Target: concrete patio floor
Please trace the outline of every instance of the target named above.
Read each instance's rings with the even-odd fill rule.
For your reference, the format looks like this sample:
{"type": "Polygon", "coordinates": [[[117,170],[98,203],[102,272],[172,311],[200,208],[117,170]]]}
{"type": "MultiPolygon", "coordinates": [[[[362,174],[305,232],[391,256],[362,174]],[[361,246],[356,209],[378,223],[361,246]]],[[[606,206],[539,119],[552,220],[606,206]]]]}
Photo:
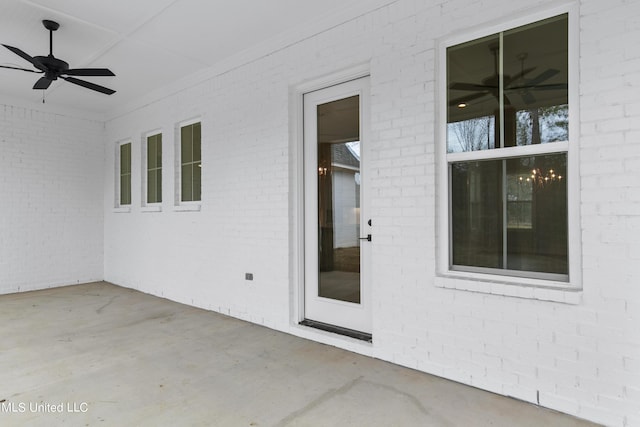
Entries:
{"type": "Polygon", "coordinates": [[[187,306],[102,282],[47,290],[0,296],[0,426],[411,426],[589,426],[593,424],[549,410],[388,363],[285,334],[215,313],[187,306]]]}

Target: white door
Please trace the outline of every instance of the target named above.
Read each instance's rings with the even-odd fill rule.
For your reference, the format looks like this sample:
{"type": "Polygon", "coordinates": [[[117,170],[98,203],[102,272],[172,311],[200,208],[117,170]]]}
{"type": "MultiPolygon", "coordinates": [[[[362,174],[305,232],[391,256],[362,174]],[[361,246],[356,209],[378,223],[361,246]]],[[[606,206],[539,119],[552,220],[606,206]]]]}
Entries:
{"type": "Polygon", "coordinates": [[[304,94],[304,163],[305,255],[304,316],[306,320],[366,334],[371,334],[371,300],[369,280],[371,241],[371,221],[367,215],[367,174],[369,114],[369,77],[359,79],[304,94]]]}

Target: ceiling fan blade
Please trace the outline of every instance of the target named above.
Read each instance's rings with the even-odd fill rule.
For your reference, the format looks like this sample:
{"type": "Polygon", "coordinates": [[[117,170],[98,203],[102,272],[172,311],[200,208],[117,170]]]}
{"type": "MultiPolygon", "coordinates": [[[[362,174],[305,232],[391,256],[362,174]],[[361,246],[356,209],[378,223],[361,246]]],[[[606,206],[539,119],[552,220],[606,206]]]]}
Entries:
{"type": "Polygon", "coordinates": [[[37,81],[33,87],[33,89],[44,90],[48,89],[52,82],[53,81],[45,77],[42,77],[37,81]]]}
{"type": "Polygon", "coordinates": [[[116,91],[96,84],[82,80],[71,77],[67,77],[61,76],[61,78],[69,82],[89,89],[109,95],[115,93],[116,91]]]}
{"type": "Polygon", "coordinates": [[[538,85],[531,88],[533,90],[567,90],[568,88],[568,84],[564,83],[559,83],[561,84],[556,84],[538,85]]]}
{"type": "Polygon", "coordinates": [[[556,69],[548,69],[536,77],[529,81],[528,81],[526,86],[530,87],[534,87],[559,73],[560,71],[556,69]]]}
{"type": "Polygon", "coordinates": [[[17,67],[0,65],[0,68],[2,68],[18,70],[34,73],[43,73],[43,71],[39,71],[28,69],[17,67]]]}
{"type": "Polygon", "coordinates": [[[515,87],[511,87],[507,89],[508,91],[529,90],[568,90],[568,83],[559,83],[557,84],[553,84],[539,85],[533,86],[527,85],[515,87]]]}
{"type": "Polygon", "coordinates": [[[449,89],[455,90],[474,91],[486,91],[498,88],[496,86],[467,83],[456,82],[449,85],[449,89]]]}
{"type": "Polygon", "coordinates": [[[104,68],[79,68],[77,69],[69,69],[62,73],[61,74],[72,76],[116,76],[113,72],[108,69],[104,68]]]}
{"type": "Polygon", "coordinates": [[[21,57],[29,62],[38,68],[40,64],[32,57],[21,50],[15,47],[3,44],[2,43],[3,46],[21,57]]]}
{"type": "Polygon", "coordinates": [[[509,76],[505,76],[505,86],[507,86],[525,76],[535,69],[537,67],[531,67],[523,70],[511,77],[509,76]]]}

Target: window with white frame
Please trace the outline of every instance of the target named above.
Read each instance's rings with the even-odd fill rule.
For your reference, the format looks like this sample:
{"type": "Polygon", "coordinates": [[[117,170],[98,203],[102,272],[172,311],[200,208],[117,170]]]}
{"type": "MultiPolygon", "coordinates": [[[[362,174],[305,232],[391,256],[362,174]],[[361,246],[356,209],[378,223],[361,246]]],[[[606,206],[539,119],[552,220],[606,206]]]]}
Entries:
{"type": "Polygon", "coordinates": [[[162,203],[162,134],[159,133],[146,136],[146,200],[147,204],[162,203]]]}
{"type": "Polygon", "coordinates": [[[126,206],[131,204],[131,187],[132,183],[131,176],[131,142],[119,144],[118,152],[119,156],[119,206],[126,206]]]}
{"type": "Polygon", "coordinates": [[[572,170],[572,149],[568,111],[575,108],[569,98],[569,13],[559,15],[478,38],[445,46],[444,63],[446,70],[446,122],[444,126],[443,175],[447,193],[445,246],[449,272],[481,273],[568,282],[570,271],[570,210],[576,208],[569,205],[572,181],[578,178],[572,170]]]}
{"type": "Polygon", "coordinates": [[[183,202],[201,201],[201,122],[194,122],[196,123],[185,124],[180,127],[180,201],[183,202]]]}

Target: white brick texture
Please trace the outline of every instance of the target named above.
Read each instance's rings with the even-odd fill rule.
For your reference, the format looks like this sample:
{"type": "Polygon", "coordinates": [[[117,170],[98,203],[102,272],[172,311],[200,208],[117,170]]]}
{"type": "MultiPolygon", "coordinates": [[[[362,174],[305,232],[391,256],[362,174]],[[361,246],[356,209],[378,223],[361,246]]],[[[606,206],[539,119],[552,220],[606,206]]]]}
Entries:
{"type": "Polygon", "coordinates": [[[98,121],[76,118],[69,114],[50,113],[28,108],[0,104],[0,294],[99,280],[103,277],[103,152],[104,124],[98,121]]]}

